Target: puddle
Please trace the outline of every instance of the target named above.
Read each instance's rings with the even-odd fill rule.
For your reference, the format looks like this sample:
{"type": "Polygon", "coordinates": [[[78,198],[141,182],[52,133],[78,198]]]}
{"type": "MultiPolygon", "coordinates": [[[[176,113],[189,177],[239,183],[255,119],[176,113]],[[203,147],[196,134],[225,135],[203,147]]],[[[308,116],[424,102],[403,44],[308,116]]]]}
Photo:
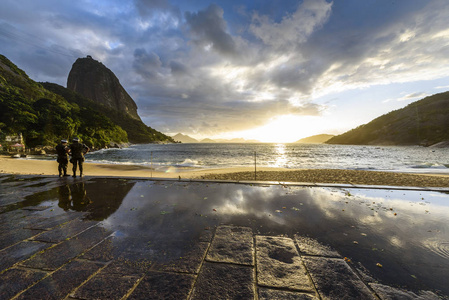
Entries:
{"type": "MultiPolygon", "coordinates": [[[[414,191],[267,186],[256,186],[233,184],[140,181],[119,179],[93,179],[64,185],[26,198],[23,205],[51,205],[60,210],[88,211],[87,219],[102,221],[104,226],[115,231],[114,244],[115,250],[130,253],[129,257],[156,257],[167,260],[184,256],[186,245],[196,245],[209,234],[209,242],[214,227],[223,224],[250,227],[255,234],[293,237],[297,235],[311,238],[329,246],[377,281],[392,286],[399,286],[412,290],[439,290],[449,296],[449,288],[446,283],[449,271],[449,193],[414,191]]],[[[286,258],[280,253],[273,253],[276,257],[286,258]]]]}

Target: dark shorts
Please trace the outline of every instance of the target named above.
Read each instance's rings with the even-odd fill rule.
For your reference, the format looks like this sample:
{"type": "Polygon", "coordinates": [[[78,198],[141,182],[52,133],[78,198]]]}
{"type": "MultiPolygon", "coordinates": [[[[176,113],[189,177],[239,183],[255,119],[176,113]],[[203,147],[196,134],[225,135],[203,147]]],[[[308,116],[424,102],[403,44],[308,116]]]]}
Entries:
{"type": "Polygon", "coordinates": [[[78,161],[83,162],[85,161],[85,158],[84,157],[80,158],[73,158],[73,156],[70,160],[71,163],[74,164],[78,162],[78,161]]]}
{"type": "Polygon", "coordinates": [[[57,160],[58,163],[63,164],[68,164],[68,158],[64,157],[58,157],[57,160]]]}

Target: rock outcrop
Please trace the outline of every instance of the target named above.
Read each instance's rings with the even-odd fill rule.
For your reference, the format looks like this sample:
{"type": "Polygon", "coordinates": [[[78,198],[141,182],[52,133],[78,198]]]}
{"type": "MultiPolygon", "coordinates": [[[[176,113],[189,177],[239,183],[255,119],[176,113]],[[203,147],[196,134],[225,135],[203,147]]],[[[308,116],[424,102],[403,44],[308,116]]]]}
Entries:
{"type": "Polygon", "coordinates": [[[122,86],[114,73],[100,62],[95,60],[90,55],[85,58],[78,58],[73,65],[68,77],[67,84],[67,88],[80,94],[85,97],[105,106],[127,114],[133,118],[139,120],[141,120],[137,112],[137,106],[133,99],[128,94],[122,86]]]}

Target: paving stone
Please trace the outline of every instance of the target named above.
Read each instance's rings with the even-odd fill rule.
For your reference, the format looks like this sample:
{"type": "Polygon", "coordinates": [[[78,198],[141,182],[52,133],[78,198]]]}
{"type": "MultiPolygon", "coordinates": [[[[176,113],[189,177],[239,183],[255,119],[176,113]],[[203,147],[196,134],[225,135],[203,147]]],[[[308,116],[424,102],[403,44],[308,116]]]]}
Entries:
{"type": "Polygon", "coordinates": [[[23,227],[29,229],[34,229],[49,230],[55,227],[75,219],[80,217],[84,214],[76,212],[70,212],[72,213],[67,213],[53,217],[46,218],[46,219],[39,222],[33,223],[27,225],[23,227]]]}
{"type": "Polygon", "coordinates": [[[88,299],[122,299],[134,286],[139,279],[139,276],[132,276],[103,272],[103,270],[96,275],[78,289],[73,295],[75,298],[88,299]]]}
{"type": "Polygon", "coordinates": [[[70,260],[74,258],[101,241],[111,234],[111,232],[99,226],[94,227],[89,229],[69,240],[61,243],[42,253],[40,253],[22,264],[24,266],[32,268],[38,268],[48,270],[53,270],[59,268],[70,260]]]}
{"type": "Polygon", "coordinates": [[[195,276],[187,274],[182,274],[158,272],[148,272],[133,292],[128,299],[187,299],[190,292],[193,286],[195,276]]]}
{"type": "Polygon", "coordinates": [[[298,246],[300,253],[302,254],[314,256],[319,256],[330,257],[341,258],[341,255],[330,247],[325,245],[320,244],[319,242],[314,239],[307,237],[296,235],[295,236],[295,240],[298,246]]]}
{"type": "Polygon", "coordinates": [[[91,221],[84,221],[80,219],[76,219],[62,226],[46,232],[34,238],[34,240],[52,243],[58,243],[70,238],[79,233],[91,227],[95,226],[99,222],[91,221]]]}
{"type": "Polygon", "coordinates": [[[104,262],[108,262],[114,259],[116,255],[114,253],[114,241],[115,237],[111,236],[110,236],[100,243],[82,255],[81,258],[84,259],[94,261],[104,262]]]}
{"type": "Polygon", "coordinates": [[[146,273],[150,271],[152,267],[151,261],[139,260],[130,260],[120,257],[112,262],[101,272],[103,273],[114,274],[124,276],[124,275],[131,276],[142,277],[146,273]]]}
{"type": "Polygon", "coordinates": [[[318,300],[319,298],[315,296],[317,295],[297,292],[287,291],[277,290],[264,288],[260,288],[259,291],[259,300],[318,300]]]}
{"type": "Polygon", "coordinates": [[[189,249],[181,256],[177,256],[173,258],[170,258],[164,262],[160,262],[156,261],[154,264],[154,269],[164,271],[182,272],[194,274],[198,274],[202,262],[205,256],[205,255],[210,243],[200,242],[195,244],[189,249]]]}
{"type": "Polygon", "coordinates": [[[14,268],[12,268],[0,275],[0,299],[9,299],[30,286],[41,279],[47,275],[47,272],[34,270],[14,268]]]}
{"type": "Polygon", "coordinates": [[[44,279],[20,295],[17,299],[64,299],[72,291],[86,280],[93,274],[99,270],[104,265],[96,263],[83,261],[73,261],[44,279]]]}
{"type": "Polygon", "coordinates": [[[322,299],[376,299],[366,285],[361,281],[344,260],[340,259],[315,257],[303,257],[303,260],[322,299]]]}
{"type": "Polygon", "coordinates": [[[51,246],[47,243],[36,242],[32,241],[24,241],[5,249],[0,252],[0,272],[12,266],[17,263],[30,257],[40,251],[51,246]]]}
{"type": "Polygon", "coordinates": [[[252,231],[250,228],[233,226],[219,226],[217,229],[206,259],[213,262],[223,262],[247,265],[254,265],[254,257],[253,255],[254,251],[252,231]]]}
{"type": "Polygon", "coordinates": [[[289,238],[279,237],[256,236],[256,251],[257,273],[257,277],[259,285],[271,287],[292,289],[296,290],[313,292],[313,286],[302,263],[301,259],[297,251],[293,240],[289,238]]]}
{"type": "Polygon", "coordinates": [[[194,289],[192,299],[254,299],[255,295],[254,290],[254,271],[252,267],[227,264],[213,263],[205,262],[198,277],[196,285],[194,289]]]}
{"type": "Polygon", "coordinates": [[[377,294],[381,299],[394,299],[409,300],[407,299],[414,300],[433,300],[442,299],[430,291],[419,291],[418,294],[410,291],[407,291],[392,287],[380,284],[372,283],[374,284],[370,284],[371,287],[377,294]]]}
{"type": "MultiPolygon", "coordinates": [[[[1,232],[5,232],[9,230],[13,230],[15,229],[27,227],[46,220],[47,218],[43,217],[33,214],[15,214],[17,215],[13,215],[10,217],[5,217],[0,224],[0,228],[1,232]]],[[[5,213],[8,214],[10,213],[5,213]]]]}
{"type": "Polygon", "coordinates": [[[20,228],[15,230],[10,231],[0,234],[0,249],[3,249],[17,243],[33,237],[37,235],[43,231],[41,230],[33,230],[20,228]]]}
{"type": "Polygon", "coordinates": [[[0,214],[0,225],[2,225],[6,223],[8,224],[12,221],[15,221],[24,217],[29,216],[34,213],[28,211],[18,210],[14,210],[4,213],[0,214]]]}

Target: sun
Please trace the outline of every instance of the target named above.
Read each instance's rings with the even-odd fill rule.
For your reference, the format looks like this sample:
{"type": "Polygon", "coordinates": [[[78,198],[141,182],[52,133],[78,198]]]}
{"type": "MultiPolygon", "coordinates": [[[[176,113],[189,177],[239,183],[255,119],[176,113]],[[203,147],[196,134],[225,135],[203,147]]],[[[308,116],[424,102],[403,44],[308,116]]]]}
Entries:
{"type": "Polygon", "coordinates": [[[324,132],[330,125],[323,116],[305,116],[283,115],[274,118],[264,125],[260,127],[238,133],[238,134],[246,139],[256,139],[262,142],[277,143],[291,143],[303,138],[317,134],[326,133],[324,132]]]}

